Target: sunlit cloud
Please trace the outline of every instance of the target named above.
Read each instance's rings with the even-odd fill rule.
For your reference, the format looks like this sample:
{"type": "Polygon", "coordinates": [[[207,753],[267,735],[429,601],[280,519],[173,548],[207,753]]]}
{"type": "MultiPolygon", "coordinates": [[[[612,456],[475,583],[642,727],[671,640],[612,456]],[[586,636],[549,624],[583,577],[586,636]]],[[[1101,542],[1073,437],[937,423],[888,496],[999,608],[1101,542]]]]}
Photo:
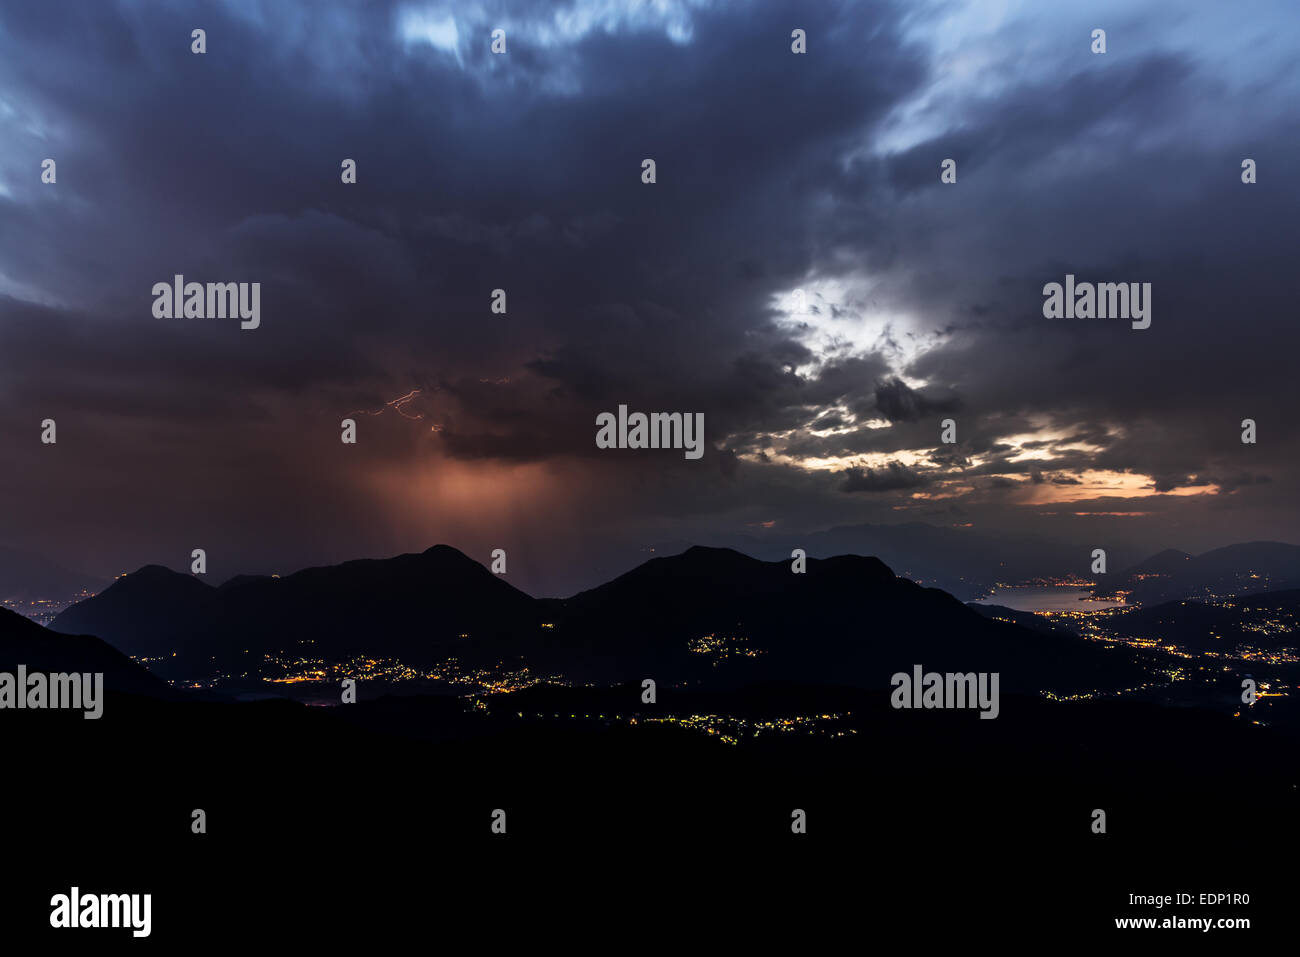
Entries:
{"type": "Polygon", "coordinates": [[[455,18],[448,12],[409,8],[402,11],[399,16],[399,35],[408,44],[424,43],[453,56],[459,65],[464,66],[460,51],[460,37],[455,18]]]}
{"type": "Polygon", "coordinates": [[[887,360],[897,376],[913,389],[922,386],[925,382],[908,378],[904,370],[919,357],[944,340],[944,336],[926,329],[924,324],[909,314],[892,310],[877,298],[877,282],[861,277],[812,277],[796,287],[773,294],[770,304],[777,327],[813,352],[813,361],[795,369],[799,375],[814,375],[828,363],[839,359],[876,354],[887,360]]]}

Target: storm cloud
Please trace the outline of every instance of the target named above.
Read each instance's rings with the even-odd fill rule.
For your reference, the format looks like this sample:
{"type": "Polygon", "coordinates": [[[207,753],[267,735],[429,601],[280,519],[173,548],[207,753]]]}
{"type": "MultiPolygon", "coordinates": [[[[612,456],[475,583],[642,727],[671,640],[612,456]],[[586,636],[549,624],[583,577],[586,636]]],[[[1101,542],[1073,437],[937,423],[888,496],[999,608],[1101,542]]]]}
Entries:
{"type": "Polygon", "coordinates": [[[769,522],[785,533],[861,521],[966,521],[1044,535],[1125,540],[1193,550],[1253,538],[1299,538],[1294,241],[1298,214],[1295,17],[1282,0],[1237,16],[1215,4],[1105,3],[1080,13],[1034,3],[478,3],[85,3],[9,4],[0,15],[0,439],[6,452],[0,539],[106,576],[205,545],[217,577],[453,543],[478,558],[506,546],[522,587],[559,593],[621,570],[654,541],[703,539],[769,522]],[[705,458],[595,448],[595,416],[618,407],[704,413],[705,458]],[[261,282],[262,325],[152,317],[150,287],[178,273],[195,280],[261,282]],[[1071,273],[1086,281],[1152,282],[1153,325],[1043,318],[1042,287],[1071,273]],[[339,443],[339,421],[357,419],[358,445],[339,443]],[[1088,35],[1102,24],[1110,52],[1092,55],[1088,35]],[[58,445],[38,442],[44,418],[58,420],[58,445]],[[955,418],[958,443],[940,445],[940,419],[955,418]],[[1258,420],[1259,443],[1240,443],[1242,419],[1258,420]],[[1258,161],[1259,183],[1240,182],[1242,158],[1258,161]],[[193,28],[207,30],[207,54],[189,52],[193,28]],[[506,29],[508,53],[490,53],[490,32],[506,29]],[[807,31],[808,53],[790,52],[793,28],[807,31]],[[939,182],[944,158],[957,160],[957,183],[939,182]],[[40,182],[43,159],[57,160],[57,184],[40,182]],[[508,293],[506,315],[489,311],[493,289],[508,293]],[[344,158],[357,161],[357,183],[339,181],[344,158]],[[641,183],[642,159],[656,160],[657,183],[641,183]]]}

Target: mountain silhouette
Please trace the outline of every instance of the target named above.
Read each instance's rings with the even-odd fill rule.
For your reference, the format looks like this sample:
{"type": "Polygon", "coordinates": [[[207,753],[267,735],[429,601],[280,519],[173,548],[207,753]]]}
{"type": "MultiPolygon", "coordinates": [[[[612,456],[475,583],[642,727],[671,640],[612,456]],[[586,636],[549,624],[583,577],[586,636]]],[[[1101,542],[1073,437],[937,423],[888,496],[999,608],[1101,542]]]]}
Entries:
{"type": "Polygon", "coordinates": [[[537,602],[452,547],[439,544],[422,553],[309,568],[284,577],[241,576],[215,588],[158,566],[149,566],[119,580],[106,591],[67,610],[51,623],[53,630],[94,632],[119,649],[137,656],[177,655],[158,664],[159,672],[175,677],[212,673],[240,674],[253,670],[268,656],[338,660],[359,656],[395,658],[411,666],[427,666],[453,657],[468,664],[495,663],[511,650],[499,640],[517,637],[537,624],[537,602]]]}
{"type": "Polygon", "coordinates": [[[842,683],[871,688],[887,687],[893,674],[920,664],[927,670],[1000,672],[1004,687],[1034,692],[1046,688],[1079,690],[1138,680],[1141,672],[1120,656],[1066,636],[1042,635],[977,614],[948,594],[898,577],[879,559],[848,555],[807,562],[806,573],[794,574],[789,561],[763,562],[729,549],[693,547],[677,556],[656,558],[598,588],[546,604],[553,625],[544,648],[524,656],[587,680],[623,681],[658,676],[710,684],[782,679],[842,683]]]}
{"type": "MultiPolygon", "coordinates": [[[[964,601],[982,597],[998,583],[1026,581],[1037,578],[1087,574],[1091,546],[961,526],[938,526],[916,521],[896,524],[861,524],[841,526],[796,536],[776,533],[726,537],[711,544],[734,547],[747,554],[769,560],[784,560],[797,546],[813,557],[826,557],[847,554],[876,556],[902,577],[949,592],[964,601]]],[[[1118,543],[1108,553],[1118,566],[1141,557],[1118,543]]],[[[663,544],[662,551],[670,552],[686,548],[686,543],[663,544]]]]}
{"type": "Polygon", "coordinates": [[[1139,573],[1168,575],[1177,573],[1184,569],[1186,563],[1194,560],[1195,556],[1187,552],[1176,549],[1166,549],[1148,558],[1127,570],[1129,574],[1139,573]]]}
{"type": "Polygon", "coordinates": [[[181,574],[160,565],[149,565],[119,578],[102,592],[63,611],[50,624],[51,630],[65,633],[95,634],[126,654],[136,657],[168,656],[187,645],[209,611],[216,591],[194,576],[181,574]]]}
{"type": "Polygon", "coordinates": [[[357,658],[392,659],[421,670],[452,659],[466,668],[520,667],[573,680],[613,683],[645,679],[723,687],[776,678],[883,688],[894,674],[921,665],[927,670],[999,672],[1004,690],[1080,691],[1138,683],[1142,673],[1122,655],[1065,635],[1045,635],[974,612],[946,593],[898,577],[879,559],[851,555],[808,560],[806,572],[795,574],[789,561],[764,562],[729,549],[693,547],[676,556],[655,558],[596,588],[565,599],[534,600],[450,546],[440,545],[421,553],[307,569],[282,578],[242,577],[215,589],[155,565],[145,568],[58,616],[51,628],[95,633],[130,655],[162,658],[151,666],[167,677],[255,676],[270,662],[343,662],[357,658]]]}
{"type": "Polygon", "coordinates": [[[1300,546],[1277,542],[1252,542],[1231,545],[1194,556],[1174,550],[1163,551],[1118,574],[1113,580],[1104,580],[1093,591],[1099,597],[1111,596],[1120,591],[1128,592],[1130,602],[1149,606],[1177,599],[1247,594],[1267,590],[1282,590],[1300,588],[1300,546]]]}
{"type": "Polygon", "coordinates": [[[6,609],[0,609],[0,671],[14,673],[18,665],[26,665],[28,672],[69,673],[104,673],[104,687],[110,690],[164,697],[171,696],[171,689],[146,670],[98,638],[87,635],[59,634],[6,609]]]}

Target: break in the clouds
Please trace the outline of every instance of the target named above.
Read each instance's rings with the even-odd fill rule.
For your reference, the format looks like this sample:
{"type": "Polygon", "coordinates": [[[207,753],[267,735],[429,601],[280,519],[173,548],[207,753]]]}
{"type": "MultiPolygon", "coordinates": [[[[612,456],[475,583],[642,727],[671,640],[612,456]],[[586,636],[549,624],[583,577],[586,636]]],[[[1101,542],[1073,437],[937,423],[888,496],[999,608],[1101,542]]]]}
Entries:
{"type": "Polygon", "coordinates": [[[537,558],[527,585],[559,591],[595,576],[594,554],[672,537],[690,541],[760,524],[792,533],[856,521],[953,520],[1084,539],[1103,531],[1160,548],[1298,536],[1293,229],[1298,216],[1297,19],[1289,1],[1223,4],[851,3],[107,3],[8,4],[0,14],[0,432],[6,452],[0,537],[107,573],[204,544],[229,573],[453,543],[475,554],[502,544],[537,558]],[[703,412],[708,450],[701,461],[595,449],[594,415],[618,406],[703,412]],[[153,318],[148,290],[174,275],[262,283],[261,325],[153,318]],[[1152,283],[1153,325],[1043,319],[1041,287],[1071,272],[1087,280],[1152,283]],[[361,427],[355,448],[338,443],[339,419],[354,413],[361,427]],[[58,446],[37,443],[39,421],[58,419],[58,446]],[[1240,420],[1259,420],[1259,444],[1240,444],[1240,420]],[[958,183],[940,184],[940,161],[957,159],[958,183]],[[1240,183],[1242,158],[1258,161],[1258,184],[1240,183]],[[58,160],[57,185],[39,181],[44,158],[58,160]],[[357,184],[339,182],[342,159],[357,160],[357,184]],[[506,316],[488,311],[495,288],[508,291],[506,316]],[[1094,27],[1107,29],[1108,53],[1088,49],[1094,27]],[[189,52],[193,28],[206,29],[208,53],[189,52]],[[807,31],[808,53],[790,53],[793,28],[807,31]],[[958,442],[940,443],[940,420],[952,417],[958,442]],[[657,183],[640,182],[643,158],[656,159],[657,183]],[[505,29],[507,54],[490,52],[492,30],[505,29]]]}

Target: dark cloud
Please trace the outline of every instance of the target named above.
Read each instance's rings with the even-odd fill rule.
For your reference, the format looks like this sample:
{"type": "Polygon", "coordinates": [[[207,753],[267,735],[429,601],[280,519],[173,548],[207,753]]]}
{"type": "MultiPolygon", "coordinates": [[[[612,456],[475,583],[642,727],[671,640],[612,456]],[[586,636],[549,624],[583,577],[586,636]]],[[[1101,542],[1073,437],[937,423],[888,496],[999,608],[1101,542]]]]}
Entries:
{"type": "MultiPolygon", "coordinates": [[[[455,55],[401,35],[406,2],[160,6],[86,2],[7,5],[0,14],[0,436],[7,454],[0,495],[13,503],[0,536],[108,573],[215,540],[238,571],[423,547],[437,538],[479,549],[500,541],[566,560],[530,565],[533,587],[563,589],[599,576],[592,540],[640,546],[667,527],[682,540],[777,517],[790,528],[897,519],[918,490],[944,489],[977,523],[1070,535],[1069,518],[1036,514],[1025,495],[1081,494],[1104,474],[1133,480],[1096,511],[1149,511],[1139,533],[1159,548],[1300,535],[1294,303],[1299,292],[1289,249],[1297,216],[1295,82],[1276,55],[1210,57],[1156,11],[1130,13],[1124,55],[1090,56],[1072,12],[1045,9],[954,41],[981,69],[978,83],[955,83],[935,10],[902,3],[615,4],[496,2],[452,12],[463,39],[455,55]],[[632,409],[703,412],[709,463],[594,449],[594,416],[621,403],[632,409]],[[174,276],[263,283],[263,327],[250,333],[222,320],[154,320],[149,311],[151,284],[174,276]],[[1153,326],[1043,320],[1041,286],[1064,276],[1153,283],[1153,326]],[[511,24],[509,56],[488,53],[486,21],[511,24]],[[357,412],[361,439],[352,449],[337,442],[339,419],[357,412]],[[44,417],[60,421],[57,451],[33,442],[44,417]],[[939,417],[956,418],[960,445],[937,447],[939,417]],[[776,306],[798,287],[811,293],[802,317],[776,306]],[[809,31],[810,53],[789,54],[793,21],[809,31]],[[210,53],[190,55],[189,30],[202,20],[210,53]],[[1238,181],[1244,155],[1260,161],[1258,185],[1238,181]],[[38,182],[44,157],[58,158],[58,185],[38,182]],[[1240,443],[1242,418],[1260,421],[1258,445],[1240,443]],[[942,158],[958,159],[958,184],[938,182],[942,158]],[[343,157],[358,160],[357,185],[339,183],[343,157]],[[639,182],[644,157],[657,159],[658,183],[639,182]],[[488,311],[495,288],[507,290],[507,315],[488,311]]],[[[1228,25],[1214,34],[1239,52],[1248,31],[1228,25]]]]}
{"type": "Polygon", "coordinates": [[[909,387],[899,379],[894,378],[877,386],[875,390],[876,408],[883,417],[893,422],[912,422],[928,416],[956,411],[961,406],[956,397],[937,398],[928,396],[909,387]]]}
{"type": "Polygon", "coordinates": [[[856,467],[845,470],[841,489],[845,492],[884,492],[918,488],[926,484],[926,478],[916,471],[897,462],[891,462],[886,467],[878,469],[856,467]]]}

